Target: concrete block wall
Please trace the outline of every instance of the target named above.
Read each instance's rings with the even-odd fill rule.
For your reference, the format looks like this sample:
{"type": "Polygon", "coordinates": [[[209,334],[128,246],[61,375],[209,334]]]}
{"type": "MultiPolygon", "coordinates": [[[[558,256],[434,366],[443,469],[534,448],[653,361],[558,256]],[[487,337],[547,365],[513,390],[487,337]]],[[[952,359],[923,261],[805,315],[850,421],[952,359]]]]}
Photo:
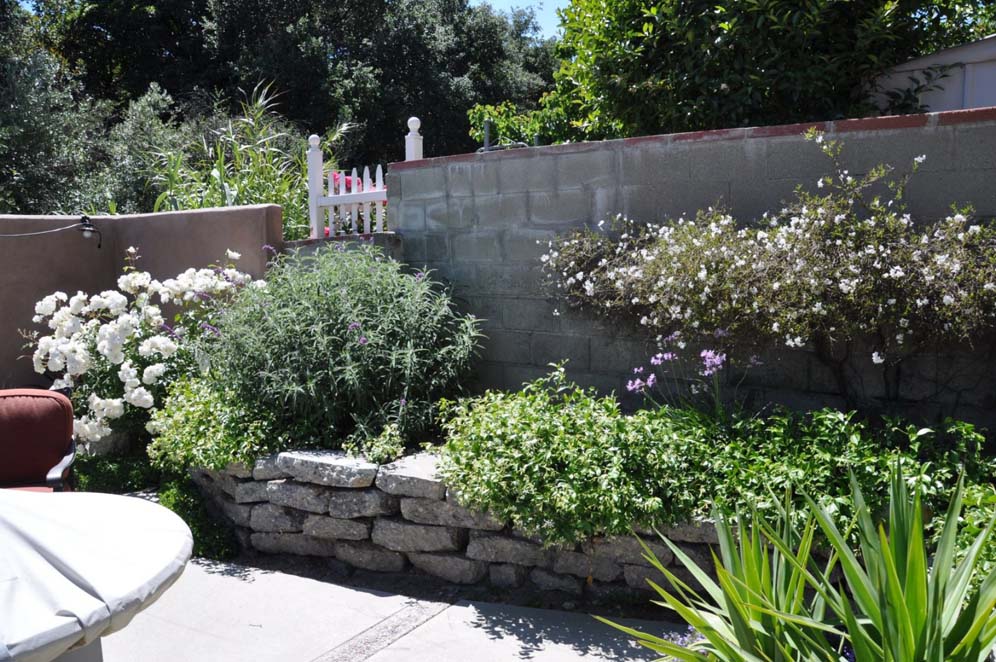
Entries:
{"type": "MultiPolygon", "coordinates": [[[[639,334],[621,324],[591,319],[563,309],[544,286],[539,257],[555,235],[622,213],[635,220],[656,221],[695,213],[697,209],[720,204],[744,221],[755,218],[791,197],[797,185],[813,189],[818,178],[829,171],[830,161],[802,135],[813,126],[845,142],[843,162],[855,174],[884,161],[905,169],[921,153],[928,157],[908,190],[908,203],[915,218],[930,219],[946,215],[952,203],[971,203],[981,217],[996,217],[996,108],[906,116],[849,120],[812,124],[711,131],[463,155],[392,164],[388,176],[390,226],[402,236],[404,259],[414,267],[428,266],[451,285],[461,307],[483,318],[487,338],[478,375],[481,387],[513,388],[546,372],[548,363],[568,358],[570,375],[581,382],[621,393],[633,367],[646,364],[651,349],[639,334]]],[[[758,398],[803,407],[840,404],[827,369],[807,351],[771,355],[766,369],[750,376],[747,385],[758,398]]],[[[992,361],[979,370],[977,386],[957,391],[927,382],[930,367],[919,366],[915,391],[931,390],[938,411],[996,424],[996,384],[992,361]]],[[[867,398],[883,395],[883,378],[872,372],[864,380],[867,398]]],[[[931,365],[942,368],[950,363],[936,358],[931,365]]]]}
{"type": "MultiPolygon", "coordinates": [[[[381,466],[344,455],[341,451],[290,451],[258,459],[252,467],[232,465],[222,472],[195,470],[191,473],[216,512],[235,527],[243,547],[259,553],[333,558],[351,567],[376,572],[411,572],[429,575],[453,584],[485,584],[497,589],[552,591],[593,602],[645,601],[651,590],[647,578],[663,585],[667,579],[651,566],[635,536],[600,537],[574,545],[547,545],[489,514],[466,509],[436,475],[436,455],[423,453],[381,466]]],[[[708,523],[693,523],[662,530],[666,536],[708,572],[713,568],[709,546],[718,543],[715,527],[708,523]]],[[[643,531],[643,537],[663,565],[692,586],[698,583],[653,532],[643,531]]]]}

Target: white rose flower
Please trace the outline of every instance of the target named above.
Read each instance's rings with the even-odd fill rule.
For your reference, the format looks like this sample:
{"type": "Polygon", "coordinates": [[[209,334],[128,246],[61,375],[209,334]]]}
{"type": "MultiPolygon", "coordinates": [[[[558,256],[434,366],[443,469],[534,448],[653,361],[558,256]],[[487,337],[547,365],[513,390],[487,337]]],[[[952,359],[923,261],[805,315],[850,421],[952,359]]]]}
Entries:
{"type": "Polygon", "coordinates": [[[50,387],[50,390],[61,390],[67,388],[71,388],[74,386],[74,382],[71,376],[66,375],[66,376],[59,378],[55,379],[50,387]]]}
{"type": "Polygon", "coordinates": [[[79,290],[74,296],[69,299],[69,310],[74,315],[78,315],[83,312],[88,302],[88,298],[86,294],[79,290]]]}
{"type": "Polygon", "coordinates": [[[154,400],[152,394],[145,388],[140,386],[129,391],[125,395],[124,399],[129,403],[137,407],[145,409],[151,408],[154,404],[154,400]]]}
{"type": "Polygon", "coordinates": [[[138,351],[140,356],[147,357],[157,354],[166,358],[171,357],[178,349],[177,344],[168,337],[160,335],[148,337],[140,343],[138,351]]]}
{"type": "Polygon", "coordinates": [[[149,366],[144,369],[142,377],[142,383],[149,385],[154,385],[165,373],[167,369],[166,364],[158,363],[149,366]]]}
{"type": "Polygon", "coordinates": [[[41,315],[46,317],[52,315],[55,311],[60,301],[63,302],[67,301],[68,297],[64,292],[59,291],[45,297],[35,305],[35,311],[36,315],[41,315]]]}
{"type": "Polygon", "coordinates": [[[126,393],[139,387],[140,381],[138,378],[138,370],[132,366],[131,361],[124,361],[118,371],[118,376],[120,380],[124,385],[126,393]]]}
{"type": "Polygon", "coordinates": [[[117,283],[119,289],[130,294],[135,294],[148,288],[152,281],[151,275],[147,272],[142,272],[134,271],[125,274],[119,277],[117,283]]]}

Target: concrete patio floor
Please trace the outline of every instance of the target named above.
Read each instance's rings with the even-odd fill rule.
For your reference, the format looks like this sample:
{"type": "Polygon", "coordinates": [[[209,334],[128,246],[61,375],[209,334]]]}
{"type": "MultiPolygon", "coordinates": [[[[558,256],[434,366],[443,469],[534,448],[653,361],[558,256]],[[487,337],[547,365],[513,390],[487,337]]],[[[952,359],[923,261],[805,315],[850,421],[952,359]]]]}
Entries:
{"type": "MultiPolygon", "coordinates": [[[[230,662],[249,660],[291,662],[387,662],[400,659],[409,662],[534,660],[538,662],[564,662],[572,660],[624,662],[658,659],[655,655],[584,613],[549,610],[465,600],[437,600],[404,596],[243,565],[192,561],[178,582],[156,603],[137,616],[125,629],[103,639],[104,662],[230,662]]],[[[625,620],[626,624],[663,634],[678,627],[666,622],[625,620]]]]}

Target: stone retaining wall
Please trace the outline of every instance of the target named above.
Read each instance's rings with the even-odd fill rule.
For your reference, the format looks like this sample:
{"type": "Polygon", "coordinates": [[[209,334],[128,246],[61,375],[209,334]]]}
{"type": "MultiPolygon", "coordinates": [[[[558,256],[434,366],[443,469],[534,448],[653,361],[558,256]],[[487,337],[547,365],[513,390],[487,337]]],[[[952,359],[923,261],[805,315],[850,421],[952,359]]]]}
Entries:
{"type": "MultiPolygon", "coordinates": [[[[490,515],[465,509],[436,475],[436,456],[424,452],[381,467],[336,451],[291,451],[259,459],[252,468],[234,464],[224,472],[194,471],[194,477],[216,507],[236,528],[242,546],[267,554],[288,554],[334,558],[351,566],[371,571],[424,573],[455,584],[489,583],[499,589],[532,585],[539,588],[603,602],[646,596],[648,577],[662,583],[664,578],[643,556],[643,549],[634,537],[599,538],[573,546],[546,546],[490,515]]],[[[711,567],[708,544],[716,542],[715,529],[706,523],[668,529],[665,534],[701,565],[711,567]]],[[[694,583],[690,575],[654,535],[646,539],[658,559],[686,581],[694,583]]]]}

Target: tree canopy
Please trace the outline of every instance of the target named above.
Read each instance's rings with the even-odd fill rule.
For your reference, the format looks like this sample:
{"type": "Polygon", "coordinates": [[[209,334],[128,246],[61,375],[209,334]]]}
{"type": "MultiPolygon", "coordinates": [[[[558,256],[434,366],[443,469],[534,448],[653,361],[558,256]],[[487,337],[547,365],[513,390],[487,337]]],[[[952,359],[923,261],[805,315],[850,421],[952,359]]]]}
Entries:
{"type": "Polygon", "coordinates": [[[364,161],[399,159],[406,117],[417,114],[425,121],[427,154],[442,154],[471,149],[466,111],[475,104],[510,100],[528,107],[551,85],[555,62],[552,41],[541,39],[532,12],[518,10],[509,15],[497,13],[489,5],[470,6],[467,0],[372,0],[350,4],[303,0],[34,0],[33,6],[45,45],[64,61],[87,95],[122,109],[155,83],[182,104],[220,93],[231,100],[263,81],[279,94],[280,112],[307,132],[321,133],[346,121],[356,124],[346,146],[349,157],[364,161]]]}
{"type": "Polygon", "coordinates": [[[588,139],[864,116],[897,109],[875,108],[870,100],[876,77],[896,64],[996,32],[996,4],[989,0],[669,0],[573,0],[561,13],[563,32],[555,91],[545,98],[540,113],[514,118],[498,113],[510,130],[545,128],[551,140],[588,139]]]}

